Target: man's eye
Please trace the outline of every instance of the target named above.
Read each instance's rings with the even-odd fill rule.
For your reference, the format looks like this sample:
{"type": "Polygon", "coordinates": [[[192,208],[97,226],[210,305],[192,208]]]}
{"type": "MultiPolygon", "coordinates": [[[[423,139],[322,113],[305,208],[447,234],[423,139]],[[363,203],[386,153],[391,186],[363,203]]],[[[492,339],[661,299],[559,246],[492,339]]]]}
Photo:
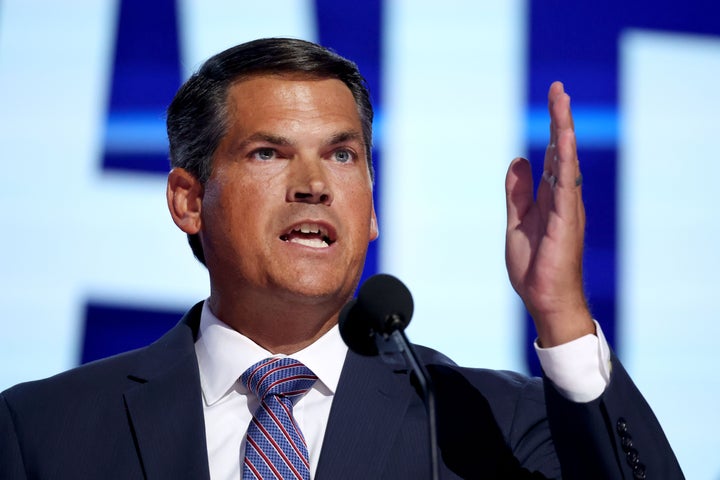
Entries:
{"type": "Polygon", "coordinates": [[[276,154],[275,150],[267,148],[268,149],[261,149],[254,151],[252,157],[258,160],[265,161],[271,160],[275,158],[276,154]]]}
{"type": "Polygon", "coordinates": [[[338,150],[334,152],[334,157],[336,161],[343,163],[351,162],[353,159],[353,153],[347,150],[338,150]]]}

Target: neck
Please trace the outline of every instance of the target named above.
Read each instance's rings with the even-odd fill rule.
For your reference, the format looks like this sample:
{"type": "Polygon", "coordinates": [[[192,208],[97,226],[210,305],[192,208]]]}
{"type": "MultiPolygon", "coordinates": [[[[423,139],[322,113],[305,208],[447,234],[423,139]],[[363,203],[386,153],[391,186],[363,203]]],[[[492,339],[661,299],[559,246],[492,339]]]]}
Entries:
{"type": "Polygon", "coordinates": [[[209,299],[209,306],[215,316],[235,330],[244,335],[273,354],[283,354],[290,355],[309,346],[330,330],[338,321],[339,312],[346,300],[300,299],[305,301],[292,301],[274,296],[268,299],[261,295],[242,295],[236,293],[228,298],[213,290],[209,299]]]}

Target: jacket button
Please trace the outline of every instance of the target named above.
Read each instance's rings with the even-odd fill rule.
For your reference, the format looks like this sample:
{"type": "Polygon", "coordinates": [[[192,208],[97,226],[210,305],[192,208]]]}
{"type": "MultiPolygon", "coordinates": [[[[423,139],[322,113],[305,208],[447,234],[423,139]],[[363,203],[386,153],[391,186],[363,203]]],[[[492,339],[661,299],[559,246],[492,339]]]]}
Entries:
{"type": "Polygon", "coordinates": [[[646,478],[646,469],[644,464],[640,463],[637,463],[633,468],[633,475],[635,479],[640,480],[645,480],[646,478]]]}
{"type": "Polygon", "coordinates": [[[629,465],[634,468],[639,462],[639,455],[637,450],[633,448],[629,448],[627,452],[626,453],[626,459],[629,465]]]}
{"type": "Polygon", "coordinates": [[[622,417],[620,417],[617,422],[616,425],[617,432],[620,434],[627,432],[627,424],[626,420],[622,417]]]}
{"type": "Polygon", "coordinates": [[[625,435],[621,435],[621,446],[623,450],[623,451],[627,453],[629,449],[633,447],[633,443],[631,435],[628,433],[623,434],[625,435]]]}

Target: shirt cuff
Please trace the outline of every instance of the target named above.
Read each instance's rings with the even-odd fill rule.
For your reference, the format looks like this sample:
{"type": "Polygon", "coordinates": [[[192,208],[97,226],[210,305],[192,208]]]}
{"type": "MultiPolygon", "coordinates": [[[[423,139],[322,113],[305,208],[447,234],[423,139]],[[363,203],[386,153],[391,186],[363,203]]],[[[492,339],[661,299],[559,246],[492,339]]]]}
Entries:
{"type": "Polygon", "coordinates": [[[550,379],[560,393],[569,400],[580,403],[585,403],[597,399],[603,392],[610,382],[611,362],[610,349],[599,324],[595,320],[596,335],[589,334],[567,343],[558,346],[547,348],[539,347],[536,339],[534,346],[545,375],[550,379]]]}

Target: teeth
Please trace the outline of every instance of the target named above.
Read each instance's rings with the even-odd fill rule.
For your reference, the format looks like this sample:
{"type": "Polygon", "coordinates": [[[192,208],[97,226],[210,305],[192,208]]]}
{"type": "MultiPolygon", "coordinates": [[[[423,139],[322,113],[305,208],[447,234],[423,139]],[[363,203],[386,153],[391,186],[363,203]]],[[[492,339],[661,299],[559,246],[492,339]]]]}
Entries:
{"type": "Polygon", "coordinates": [[[320,225],[315,223],[302,223],[295,226],[285,234],[281,235],[280,239],[284,241],[289,241],[315,248],[327,248],[333,243],[328,236],[327,230],[320,225]]]}
{"type": "Polygon", "coordinates": [[[309,224],[301,224],[299,228],[299,230],[303,233],[307,234],[311,233],[318,234],[320,233],[320,229],[317,225],[309,224]]]}
{"type": "MultiPolygon", "coordinates": [[[[316,238],[311,239],[301,238],[290,238],[290,242],[294,243],[298,243],[305,246],[316,248],[325,248],[329,246],[324,240],[316,238]]],[[[302,233],[307,233],[306,231],[302,233]]]]}

